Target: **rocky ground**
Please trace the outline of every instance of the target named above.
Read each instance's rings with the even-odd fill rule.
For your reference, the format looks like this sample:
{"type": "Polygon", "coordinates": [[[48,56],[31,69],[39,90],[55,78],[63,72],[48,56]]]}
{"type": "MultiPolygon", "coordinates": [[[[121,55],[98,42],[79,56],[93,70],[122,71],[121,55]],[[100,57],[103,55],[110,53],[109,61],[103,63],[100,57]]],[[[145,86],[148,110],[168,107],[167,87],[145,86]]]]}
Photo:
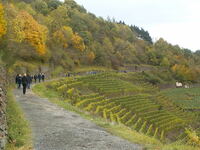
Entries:
{"type": "Polygon", "coordinates": [[[15,90],[14,93],[17,100],[22,107],[25,113],[27,118],[30,122],[33,134],[33,141],[35,150],[142,150],[142,147],[136,144],[131,143],[125,140],[118,137],[114,136],[107,132],[102,128],[74,113],[65,110],[48,101],[48,99],[41,98],[37,96],[30,90],[28,91],[27,95],[22,95],[22,90],[15,90]]]}

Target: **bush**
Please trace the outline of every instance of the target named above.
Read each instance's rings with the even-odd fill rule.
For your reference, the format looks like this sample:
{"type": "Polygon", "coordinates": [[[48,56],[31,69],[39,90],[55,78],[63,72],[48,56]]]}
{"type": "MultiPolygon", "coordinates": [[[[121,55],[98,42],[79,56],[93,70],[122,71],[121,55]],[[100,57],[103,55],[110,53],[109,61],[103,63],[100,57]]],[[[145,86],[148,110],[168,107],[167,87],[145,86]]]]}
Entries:
{"type": "Polygon", "coordinates": [[[143,72],[143,74],[145,81],[150,83],[154,85],[158,84],[163,83],[162,79],[161,79],[157,76],[151,73],[147,73],[143,72]]]}
{"type": "Polygon", "coordinates": [[[64,72],[64,68],[60,66],[56,67],[55,69],[51,74],[52,77],[56,77],[60,75],[64,72]]]}

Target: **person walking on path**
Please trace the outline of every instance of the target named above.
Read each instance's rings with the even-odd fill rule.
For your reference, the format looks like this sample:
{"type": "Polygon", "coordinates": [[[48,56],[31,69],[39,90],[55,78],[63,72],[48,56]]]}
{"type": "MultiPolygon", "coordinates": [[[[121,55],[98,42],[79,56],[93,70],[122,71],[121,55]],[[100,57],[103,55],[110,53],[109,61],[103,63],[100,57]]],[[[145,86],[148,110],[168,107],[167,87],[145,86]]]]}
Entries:
{"type": "Polygon", "coordinates": [[[16,81],[18,85],[19,90],[21,87],[22,81],[22,77],[20,73],[19,76],[18,76],[16,81]]]}
{"type": "Polygon", "coordinates": [[[15,78],[15,84],[18,85],[19,75],[18,73],[15,78]]]}
{"type": "Polygon", "coordinates": [[[23,94],[26,94],[26,90],[28,82],[28,79],[26,74],[26,72],[22,78],[22,82],[23,90],[23,94]]]}
{"type": "Polygon", "coordinates": [[[17,74],[15,78],[15,83],[18,84],[18,82],[19,74],[17,74]]]}
{"type": "Polygon", "coordinates": [[[43,72],[41,76],[43,83],[45,79],[45,76],[43,72]]]}
{"type": "Polygon", "coordinates": [[[30,86],[32,82],[32,78],[28,73],[27,78],[27,88],[30,89],[30,86]]]}
{"type": "Polygon", "coordinates": [[[41,81],[41,77],[42,79],[41,73],[39,73],[38,76],[39,83],[41,81]]]}
{"type": "Polygon", "coordinates": [[[37,79],[38,77],[36,73],[34,76],[35,84],[37,81],[37,79]]]}

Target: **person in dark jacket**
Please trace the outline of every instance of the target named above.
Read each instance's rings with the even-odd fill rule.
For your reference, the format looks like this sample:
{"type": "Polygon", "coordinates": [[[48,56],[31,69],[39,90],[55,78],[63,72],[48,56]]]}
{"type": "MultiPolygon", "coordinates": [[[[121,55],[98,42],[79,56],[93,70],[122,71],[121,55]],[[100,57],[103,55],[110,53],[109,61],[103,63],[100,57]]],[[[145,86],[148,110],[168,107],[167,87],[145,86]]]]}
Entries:
{"type": "Polygon", "coordinates": [[[18,84],[18,82],[19,74],[17,74],[15,78],[15,83],[18,84]]]}
{"type": "Polygon", "coordinates": [[[39,73],[38,76],[39,83],[41,81],[41,77],[42,79],[41,73],[39,73]]]}
{"type": "Polygon", "coordinates": [[[22,77],[20,73],[17,79],[18,88],[21,88],[22,81],[22,77]]]}
{"type": "Polygon", "coordinates": [[[27,78],[27,88],[30,89],[30,86],[32,82],[32,78],[28,73],[27,78]]]}
{"type": "Polygon", "coordinates": [[[28,83],[28,79],[26,74],[24,74],[24,76],[22,78],[22,82],[23,90],[23,94],[26,94],[26,90],[28,83]]]}
{"type": "Polygon", "coordinates": [[[66,75],[66,77],[70,77],[70,73],[69,71],[66,75]]]}
{"type": "Polygon", "coordinates": [[[45,76],[43,72],[41,76],[43,83],[45,79],[45,76]]]}
{"type": "Polygon", "coordinates": [[[33,82],[33,76],[31,74],[31,85],[33,82]]]}
{"type": "Polygon", "coordinates": [[[33,78],[34,78],[36,84],[37,80],[38,77],[36,73],[33,78]]]}

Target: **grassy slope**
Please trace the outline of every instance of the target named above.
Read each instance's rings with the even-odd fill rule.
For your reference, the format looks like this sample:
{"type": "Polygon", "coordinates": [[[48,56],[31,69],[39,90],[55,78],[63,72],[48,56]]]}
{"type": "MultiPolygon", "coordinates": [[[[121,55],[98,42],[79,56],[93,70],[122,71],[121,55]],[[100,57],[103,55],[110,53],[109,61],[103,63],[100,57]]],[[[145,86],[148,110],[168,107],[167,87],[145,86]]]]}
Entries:
{"type": "Polygon", "coordinates": [[[33,89],[34,92],[43,97],[45,97],[49,98],[50,101],[67,110],[69,110],[75,112],[79,114],[83,117],[87,119],[92,121],[98,125],[105,128],[107,131],[115,135],[119,136],[132,142],[144,145],[145,148],[151,150],[175,150],[197,150],[196,148],[184,145],[173,144],[167,145],[162,144],[162,143],[155,139],[147,136],[145,135],[132,130],[122,125],[119,125],[113,124],[99,117],[95,117],[75,107],[68,103],[66,102],[69,100],[58,100],[61,99],[61,98],[58,93],[52,90],[46,88],[44,83],[42,84],[37,84],[33,89]]]}
{"type": "Polygon", "coordinates": [[[20,107],[16,102],[13,95],[11,90],[9,90],[7,96],[7,102],[8,100],[7,107],[7,114],[8,132],[9,137],[12,139],[12,143],[11,141],[7,144],[6,149],[7,150],[31,150],[32,148],[31,131],[28,123],[25,119],[24,115],[20,107]]]}

